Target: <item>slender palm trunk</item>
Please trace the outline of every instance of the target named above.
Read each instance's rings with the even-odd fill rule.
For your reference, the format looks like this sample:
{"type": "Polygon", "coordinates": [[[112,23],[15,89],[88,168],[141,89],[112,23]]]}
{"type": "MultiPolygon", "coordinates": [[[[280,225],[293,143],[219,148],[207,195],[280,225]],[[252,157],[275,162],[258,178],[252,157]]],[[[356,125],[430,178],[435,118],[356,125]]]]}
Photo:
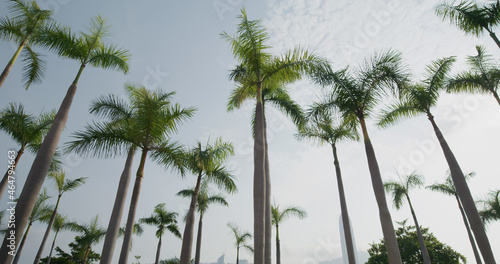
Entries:
{"type": "Polygon", "coordinates": [[[495,33],[489,30],[488,29],[489,33],[490,37],[491,37],[499,48],[500,48],[500,42],[498,38],[497,38],[495,33]]]}
{"type": "Polygon", "coordinates": [[[131,175],[133,161],[133,157],[135,153],[135,148],[131,147],[129,150],[124,169],[121,175],[114,204],[109,222],[107,231],[105,237],[100,264],[110,264],[111,262],[117,238],[123,212],[125,205],[126,197],[129,186],[131,175]]]}
{"type": "Polygon", "coordinates": [[[479,215],[469,188],[467,184],[463,173],[454,155],[436,124],[431,113],[427,113],[428,117],[434,129],[436,135],[440,144],[449,167],[451,176],[458,196],[461,202],[470,224],[485,263],[492,264],[496,263],[492,250],[482,222],[479,215]]]}
{"type": "Polygon", "coordinates": [[[8,63],[0,76],[0,87],[1,87],[8,75],[17,58],[24,47],[27,39],[25,38],[20,44],[11,59],[8,63]]]}
{"type": "Polygon", "coordinates": [[[237,246],[237,253],[236,260],[236,264],[239,264],[239,246],[237,246]]]}
{"type": "Polygon", "coordinates": [[[469,240],[471,244],[476,261],[477,264],[482,264],[482,261],[478,250],[476,244],[475,240],[470,228],[466,215],[461,204],[458,196],[456,195],[455,195],[462,217],[464,224],[466,228],[469,240]]]}
{"type": "Polygon", "coordinates": [[[155,260],[155,264],[159,264],[160,259],[160,255],[162,242],[161,236],[160,235],[157,247],[156,257],[155,260]]]}
{"type": "Polygon", "coordinates": [[[17,264],[21,255],[22,251],[24,247],[25,242],[31,226],[32,226],[32,223],[30,222],[23,236],[20,244],[17,251],[14,259],[12,263],[13,264],[17,264]]]}
{"type": "MultiPolygon", "coordinates": [[[[9,171],[11,171],[15,172],[18,162],[20,158],[24,152],[24,147],[20,147],[22,148],[17,152],[12,169],[10,168],[8,168],[4,176],[0,182],[0,199],[1,199],[8,184],[9,176],[9,171]]],[[[11,176],[13,176],[12,174],[11,176]]]]}
{"type": "Polygon", "coordinates": [[[198,228],[198,232],[196,246],[195,260],[195,264],[199,264],[200,263],[201,251],[202,230],[203,221],[202,223],[203,218],[203,214],[201,213],[200,212],[200,216],[198,228]]]}
{"type": "Polygon", "coordinates": [[[256,105],[255,124],[254,151],[254,184],[253,188],[254,210],[254,264],[265,264],[265,207],[266,189],[265,160],[265,143],[264,130],[263,107],[260,88],[259,86],[257,92],[258,96],[256,105]]]}
{"type": "Polygon", "coordinates": [[[88,256],[90,252],[91,247],[89,246],[88,246],[85,253],[83,261],[83,264],[86,264],[88,257],[88,256]]]}
{"type": "Polygon", "coordinates": [[[49,222],[43,238],[35,259],[34,264],[39,264],[43,251],[46,242],[47,242],[50,232],[52,229],[57,213],[59,203],[62,196],[62,194],[61,192],[58,196],[56,204],[50,220],[49,222]]]}
{"type": "Polygon", "coordinates": [[[128,257],[130,250],[135,218],[142,181],[143,180],[145,163],[147,158],[148,150],[143,148],[142,152],[139,167],[136,174],[136,178],[132,194],[130,206],[127,220],[126,225],[125,233],[121,250],[120,257],[118,263],[121,264],[126,264],[128,260],[128,257]]]}
{"type": "Polygon", "coordinates": [[[348,259],[348,264],[356,264],[355,253],[354,245],[350,226],[350,222],[348,212],[346,201],[345,193],[343,185],[343,181],[342,179],[340,166],[337,154],[337,149],[335,144],[332,144],[332,150],[334,158],[334,162],[339,193],[339,197],[341,206],[342,219],[347,251],[348,259]]]}
{"type": "Polygon", "coordinates": [[[180,264],[190,264],[191,260],[191,256],[192,246],[195,215],[196,206],[200,187],[201,183],[202,173],[200,170],[197,180],[192,197],[188,213],[186,219],[186,223],[182,239],[182,245],[180,259],[180,264]]]}
{"type": "Polygon", "coordinates": [[[431,264],[431,260],[421,231],[420,226],[417,219],[416,214],[414,210],[409,196],[406,193],[406,196],[411,212],[414,222],[416,229],[418,239],[420,246],[421,251],[423,258],[425,264],[431,264]]]}
{"type": "Polygon", "coordinates": [[[499,105],[500,105],[500,98],[497,92],[496,91],[492,91],[494,97],[499,105]]]}
{"type": "MultiPolygon", "coordinates": [[[[20,234],[27,226],[28,220],[42,186],[47,174],[59,141],[62,132],[65,126],[71,105],[77,89],[77,84],[85,65],[81,65],[78,73],[75,79],[69,88],[66,95],[40,148],[29,172],[16,206],[16,224],[14,229],[9,229],[8,233],[14,232],[16,234],[20,234]]],[[[9,253],[10,249],[8,245],[12,244],[6,235],[0,251],[0,264],[10,264],[13,256],[9,253]]],[[[17,235],[14,241],[16,246],[19,240],[17,235]]]]}
{"type": "Polygon", "coordinates": [[[59,232],[60,231],[56,231],[55,234],[51,248],[50,252],[48,257],[47,264],[50,264],[52,256],[53,251],[55,246],[56,239],[59,232]]]}
{"type": "Polygon", "coordinates": [[[265,115],[265,111],[263,111],[264,138],[265,150],[265,158],[264,162],[265,170],[265,190],[266,194],[265,203],[265,260],[264,264],[272,264],[272,248],[271,250],[272,242],[272,224],[271,201],[271,183],[269,161],[268,149],[267,132],[267,125],[265,115]]]}
{"type": "Polygon", "coordinates": [[[277,264],[281,264],[281,252],[280,247],[279,230],[279,226],[278,224],[274,225],[276,226],[276,262],[277,264]]]}
{"type": "Polygon", "coordinates": [[[363,115],[359,115],[359,119],[363,133],[365,147],[372,184],[377,203],[379,210],[379,215],[380,219],[385,243],[390,264],[402,264],[401,256],[397,241],[391,216],[387,205],[384,187],[378,164],[372,144],[367,131],[365,120],[363,115]]]}

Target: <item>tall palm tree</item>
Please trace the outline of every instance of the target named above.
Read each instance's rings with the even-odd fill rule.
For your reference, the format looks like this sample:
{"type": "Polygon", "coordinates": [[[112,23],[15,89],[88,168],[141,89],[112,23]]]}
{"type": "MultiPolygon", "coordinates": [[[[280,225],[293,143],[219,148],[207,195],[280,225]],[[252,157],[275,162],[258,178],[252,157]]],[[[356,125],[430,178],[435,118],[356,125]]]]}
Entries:
{"type": "Polygon", "coordinates": [[[331,95],[322,103],[315,106],[312,112],[313,114],[333,108],[337,108],[342,117],[349,123],[355,122],[361,126],[369,169],[373,188],[379,210],[379,213],[382,229],[390,263],[401,263],[401,255],[399,251],[393,224],[387,204],[381,175],[374,149],[369,136],[366,124],[366,118],[370,117],[375,107],[382,97],[391,93],[396,93],[395,89],[399,90],[403,89],[406,84],[408,75],[406,69],[402,64],[401,59],[401,53],[393,51],[388,51],[376,55],[370,60],[365,61],[364,65],[355,71],[355,74],[350,73],[348,68],[334,72],[330,70],[321,72],[314,78],[317,83],[323,86],[332,86],[331,95]]]}
{"type": "Polygon", "coordinates": [[[50,264],[52,256],[53,251],[55,246],[55,244],[58,234],[61,230],[71,230],[73,225],[72,223],[68,221],[67,217],[62,215],[58,213],[55,218],[52,228],[55,232],[48,258],[47,259],[47,264],[50,264]]]}
{"type": "Polygon", "coordinates": [[[280,247],[279,230],[279,226],[281,222],[288,218],[292,216],[295,216],[301,219],[305,218],[308,214],[303,210],[297,207],[289,206],[291,207],[287,207],[281,211],[278,205],[273,205],[272,208],[272,223],[276,228],[276,262],[277,264],[281,264],[281,252],[280,247]]]}
{"type": "Polygon", "coordinates": [[[233,180],[233,177],[223,163],[231,156],[234,155],[234,148],[230,142],[224,142],[219,138],[211,145],[208,141],[204,147],[199,140],[195,146],[184,154],[184,160],[186,169],[197,177],[188,212],[186,219],[186,223],[184,231],[180,259],[180,264],[189,264],[191,260],[192,242],[193,238],[194,222],[195,212],[202,180],[215,183],[218,188],[222,189],[231,194],[236,192],[237,188],[233,180]]]}
{"type": "Polygon", "coordinates": [[[98,215],[97,215],[91,219],[89,223],[81,223],[83,224],[73,223],[71,225],[72,230],[80,233],[80,235],[75,238],[78,244],[79,244],[85,249],[85,253],[81,263],[86,264],[87,259],[92,246],[92,245],[97,243],[105,236],[106,230],[99,226],[98,215]]]}
{"type": "MultiPolygon", "coordinates": [[[[461,213],[464,224],[466,228],[467,232],[473,251],[477,264],[483,264],[478,250],[476,244],[474,237],[471,230],[470,226],[456,190],[450,173],[448,171],[448,175],[443,183],[436,183],[425,187],[428,189],[442,193],[450,196],[454,196],[457,202],[459,209],[461,213]]],[[[476,174],[473,172],[464,175],[466,180],[471,178],[476,174]]]]}
{"type": "MultiPolygon", "coordinates": [[[[106,69],[115,69],[124,72],[128,72],[128,65],[127,61],[129,57],[128,51],[117,48],[115,45],[109,45],[105,43],[105,38],[108,34],[108,30],[104,19],[98,16],[92,20],[91,25],[88,29],[90,33],[81,33],[78,37],[70,32],[69,28],[57,31],[47,31],[45,35],[38,40],[49,48],[54,49],[58,52],[60,56],[80,61],[80,68],[68,91],[40,148],[29,172],[23,189],[20,195],[16,210],[16,216],[17,220],[14,232],[19,233],[25,229],[29,215],[34,205],[37,196],[41,189],[58,144],[62,132],[65,126],[73,99],[76,92],[78,81],[84,69],[88,64],[106,69]]],[[[0,263],[8,263],[13,257],[9,255],[7,246],[9,242],[5,237],[0,253],[0,263]]],[[[16,243],[19,241],[16,236],[16,243]]]]}
{"type": "Polygon", "coordinates": [[[394,206],[399,210],[403,204],[405,200],[407,201],[413,218],[421,251],[423,258],[424,264],[430,264],[431,260],[424,239],[412,204],[410,199],[409,192],[411,189],[423,186],[424,182],[423,176],[422,176],[414,172],[402,178],[399,182],[394,180],[386,181],[384,184],[386,191],[392,193],[394,206]]]}
{"type": "Polygon", "coordinates": [[[299,130],[297,137],[300,139],[308,139],[316,141],[320,144],[329,144],[332,148],[338,188],[343,226],[349,264],[355,264],[355,252],[353,238],[351,231],[346,199],[345,194],[339,161],[337,153],[337,142],[344,140],[358,140],[359,136],[356,130],[356,127],[351,124],[347,124],[340,116],[335,124],[328,112],[321,112],[319,116],[310,118],[309,125],[299,130]]]}
{"type": "Polygon", "coordinates": [[[9,168],[0,182],[0,196],[1,198],[7,186],[9,175],[9,171],[14,171],[21,157],[27,148],[33,155],[37,152],[44,137],[48,131],[55,115],[55,112],[47,113],[42,113],[37,117],[26,113],[23,105],[21,104],[10,103],[8,107],[4,108],[0,113],[0,130],[2,130],[11,136],[15,142],[21,146],[15,155],[14,164],[10,164],[12,169],[9,168]]]}
{"type": "MultiPolygon", "coordinates": [[[[66,151],[73,151],[79,154],[86,155],[93,154],[98,157],[110,157],[117,154],[117,149],[110,148],[107,141],[110,135],[113,139],[116,134],[112,131],[118,129],[123,129],[125,133],[132,128],[129,123],[133,121],[132,112],[132,106],[128,103],[114,95],[109,95],[105,96],[101,96],[91,102],[90,112],[96,116],[106,118],[106,121],[94,127],[87,127],[85,131],[80,131],[74,134],[77,140],[71,142],[66,145],[66,151]],[[89,153],[89,145],[96,151],[93,153],[89,153]],[[109,127],[109,131],[106,131],[105,127],[109,127]]],[[[100,262],[102,264],[107,264],[111,263],[114,250],[119,232],[121,220],[125,205],[127,193],[132,173],[133,158],[135,153],[135,148],[133,144],[130,144],[127,157],[124,168],[121,174],[113,207],[104,241],[100,262]]]]}
{"type": "Polygon", "coordinates": [[[250,233],[246,232],[243,233],[237,225],[233,223],[228,223],[227,225],[232,231],[234,235],[235,239],[235,245],[237,249],[236,260],[235,264],[239,264],[239,256],[240,248],[245,248],[251,252],[252,252],[253,254],[254,250],[251,246],[247,244],[247,239],[251,239],[252,235],[250,233]]]}
{"type": "Polygon", "coordinates": [[[485,48],[481,46],[475,46],[478,53],[478,56],[468,56],[467,61],[471,69],[470,71],[460,73],[456,76],[448,81],[446,88],[447,92],[460,93],[464,92],[471,93],[491,93],[500,106],[500,98],[498,94],[498,88],[500,81],[500,71],[493,61],[491,56],[485,52],[485,48]]]}
{"type": "Polygon", "coordinates": [[[46,188],[40,194],[37,199],[34,207],[30,215],[28,225],[19,245],[14,259],[12,263],[17,264],[21,255],[23,249],[26,241],[27,236],[31,227],[33,223],[40,221],[47,222],[50,218],[50,216],[53,209],[53,206],[47,204],[47,200],[51,197],[47,195],[46,188]]]}
{"type": "MultiPolygon", "coordinates": [[[[195,264],[200,264],[201,250],[202,231],[203,225],[203,218],[205,214],[208,209],[209,205],[216,203],[221,205],[228,206],[228,204],[224,197],[220,194],[212,194],[209,189],[208,185],[208,181],[204,180],[201,184],[197,200],[197,210],[199,214],[199,218],[197,239],[196,243],[195,264]]],[[[184,189],[177,193],[178,196],[187,197],[192,197],[196,191],[193,189],[184,189]]]]}
{"type": "Polygon", "coordinates": [[[143,223],[149,225],[157,227],[156,234],[157,239],[158,237],[158,242],[156,255],[155,264],[159,264],[160,258],[160,253],[162,241],[162,237],[167,229],[169,231],[174,235],[179,238],[181,238],[181,235],[178,229],[177,222],[176,218],[178,214],[175,212],[168,212],[165,207],[164,202],[155,206],[154,213],[149,217],[139,219],[139,223],[143,223]]]}
{"type": "Polygon", "coordinates": [[[455,60],[453,56],[434,61],[426,67],[426,74],[424,82],[410,86],[400,101],[389,108],[385,110],[378,124],[383,127],[390,125],[401,119],[415,116],[419,114],[426,114],[431,123],[442,149],[450,170],[451,175],[455,188],[466,213],[468,219],[485,262],[494,264],[495,261],[488,238],[485,231],[469,188],[467,184],[463,173],[451,149],[437,125],[431,112],[431,108],[435,106],[439,97],[439,93],[445,85],[447,74],[451,68],[452,64],[455,60]]]}
{"type": "Polygon", "coordinates": [[[473,0],[463,0],[454,6],[454,2],[450,3],[443,3],[438,5],[435,10],[436,14],[444,20],[446,19],[457,26],[460,29],[467,34],[476,36],[480,36],[486,30],[500,49],[500,42],[492,30],[492,28],[500,23],[500,0],[491,1],[483,6],[478,6],[473,0]]]}
{"type": "MultiPolygon", "coordinates": [[[[141,236],[144,232],[144,230],[141,224],[136,222],[135,224],[134,222],[132,234],[134,235],[141,236]]],[[[125,234],[126,226],[123,226],[119,228],[118,233],[118,237],[123,237],[125,234]]],[[[132,250],[133,244],[131,240],[131,243],[130,250],[132,250]]]]}
{"type": "Polygon", "coordinates": [[[486,224],[491,222],[500,220],[500,190],[494,190],[496,191],[491,191],[487,200],[478,201],[484,205],[484,207],[479,213],[484,223],[486,224]]]}
{"type": "Polygon", "coordinates": [[[230,73],[229,78],[236,82],[237,86],[231,97],[241,97],[240,102],[253,96],[256,101],[254,124],[254,239],[255,252],[254,257],[254,264],[271,263],[271,221],[271,211],[270,196],[270,181],[268,157],[266,153],[267,145],[265,120],[264,116],[263,95],[265,88],[278,88],[301,79],[304,73],[311,73],[315,67],[328,67],[324,60],[305,50],[298,48],[286,52],[280,57],[271,55],[266,49],[270,48],[265,43],[268,39],[268,35],[259,20],[248,20],[246,12],[243,8],[239,17],[241,21],[238,25],[236,35],[232,36],[223,31],[222,37],[228,42],[235,57],[239,63],[230,73]]]}
{"type": "Polygon", "coordinates": [[[31,48],[37,44],[37,36],[42,32],[46,30],[51,30],[54,25],[51,16],[53,12],[48,10],[41,10],[35,1],[10,0],[10,6],[9,6],[11,17],[8,17],[0,19],[0,38],[7,40],[17,45],[17,49],[0,76],[0,87],[1,87],[21,52],[25,63],[23,76],[25,88],[28,89],[31,84],[41,82],[45,68],[45,64],[40,55],[31,48]]]}
{"type": "Polygon", "coordinates": [[[64,171],[60,171],[54,172],[49,173],[48,177],[54,181],[56,187],[58,192],[57,200],[45,233],[35,259],[34,264],[39,264],[40,262],[45,244],[47,242],[50,232],[53,228],[53,225],[56,218],[58,212],[57,212],[60,200],[62,196],[65,192],[72,191],[84,184],[86,180],[86,177],[77,178],[73,180],[67,179],[64,171]]]}

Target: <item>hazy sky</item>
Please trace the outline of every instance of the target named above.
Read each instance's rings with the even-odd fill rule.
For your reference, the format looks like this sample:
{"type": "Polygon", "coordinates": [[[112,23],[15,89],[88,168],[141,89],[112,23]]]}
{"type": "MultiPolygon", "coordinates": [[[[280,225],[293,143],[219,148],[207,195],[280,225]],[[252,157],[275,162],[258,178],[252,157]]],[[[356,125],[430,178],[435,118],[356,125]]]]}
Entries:
{"type": "MultiPolygon", "coordinates": [[[[484,45],[489,53],[498,58],[499,50],[488,36],[478,38],[467,36],[434,14],[434,7],[440,1],[387,1],[383,0],[323,1],[246,1],[240,0],[180,1],[102,1],[40,0],[39,6],[55,10],[55,19],[76,31],[83,30],[93,16],[98,14],[107,18],[111,29],[110,42],[130,50],[132,57],[129,75],[87,67],[80,80],[77,93],[60,144],[70,140],[71,134],[96,119],[88,113],[89,102],[98,96],[113,93],[124,97],[123,84],[129,82],[176,92],[174,100],[184,106],[195,106],[199,109],[194,118],[185,123],[173,138],[187,145],[219,136],[234,143],[236,155],[228,162],[237,180],[239,192],[233,196],[226,195],[229,207],[213,205],[205,215],[201,262],[214,262],[222,254],[226,254],[226,262],[234,262],[236,252],[227,222],[236,222],[243,230],[253,231],[252,187],[253,163],[250,117],[253,107],[250,102],[234,112],[226,112],[226,103],[233,85],[227,78],[228,72],[236,63],[227,44],[218,35],[224,31],[234,35],[240,10],[244,6],[250,19],[261,19],[270,36],[269,44],[276,55],[299,45],[309,49],[328,59],[335,70],[350,65],[355,67],[375,52],[392,48],[401,51],[405,62],[412,71],[415,80],[420,80],[425,67],[430,61],[447,56],[458,56],[452,73],[466,69],[465,56],[475,54],[475,45],[484,45]]],[[[305,220],[289,219],[280,226],[282,261],[290,264],[317,263],[341,257],[338,221],[340,212],[331,149],[295,140],[293,124],[274,109],[268,108],[267,115],[273,198],[278,205],[296,205],[306,210],[309,215],[305,220]]],[[[470,181],[470,188],[477,199],[483,199],[488,191],[500,188],[497,150],[500,145],[500,108],[491,95],[443,95],[433,111],[437,122],[465,172],[476,171],[476,177],[470,181]]],[[[369,124],[369,129],[384,180],[395,179],[397,171],[402,174],[415,170],[425,176],[427,185],[442,180],[446,177],[447,166],[430,124],[423,115],[383,130],[369,124]]],[[[67,156],[63,158],[67,178],[88,177],[87,185],[64,195],[60,205],[60,212],[79,222],[87,222],[98,213],[101,226],[107,226],[125,156],[104,160],[67,156]]],[[[383,238],[362,142],[345,142],[338,147],[348,205],[358,251],[366,251],[370,244],[383,238]]],[[[5,108],[9,102],[23,103],[29,113],[38,114],[58,107],[79,66],[77,62],[58,58],[42,50],[48,65],[43,83],[24,90],[21,81],[22,60],[18,60],[0,91],[0,108],[5,108]]],[[[470,262],[475,262],[456,202],[453,198],[421,189],[410,194],[421,225],[430,228],[437,238],[466,256],[470,262]]],[[[149,216],[157,204],[166,203],[168,209],[184,215],[190,201],[174,196],[179,190],[195,186],[195,176],[189,175],[183,178],[151,162],[147,162],[137,214],[137,218],[149,216]]],[[[129,263],[139,254],[143,263],[154,262],[157,240],[152,227],[145,227],[144,235],[134,238],[129,263]]],[[[289,87],[293,97],[305,107],[318,98],[322,90],[305,80],[289,87]]],[[[28,263],[33,260],[45,229],[45,224],[36,223],[31,230],[20,263],[28,263]]],[[[167,233],[163,238],[162,259],[180,256],[181,241],[167,233]]],[[[496,257],[500,258],[500,223],[488,225],[489,239],[496,257]]],[[[17,171],[19,187],[25,179],[34,157],[26,153],[20,161],[17,171]]],[[[0,40],[0,66],[5,65],[15,51],[15,46],[0,40]]],[[[396,212],[389,199],[393,221],[402,221],[411,217],[407,205],[396,212]]],[[[3,132],[0,136],[0,152],[19,148],[3,132]]],[[[57,245],[66,250],[76,233],[60,232],[57,245]]],[[[7,1],[0,1],[0,17],[7,15],[7,1]]],[[[117,242],[113,262],[117,263],[122,239],[117,242]]],[[[254,259],[244,249],[241,258],[254,259]]],[[[54,194],[54,187],[48,182],[44,185],[54,194]]],[[[102,246],[101,242],[92,249],[100,253],[102,246]]],[[[135,157],[134,172],[137,168],[139,155],[135,157]]],[[[3,200],[0,209],[6,206],[3,200]]]]}

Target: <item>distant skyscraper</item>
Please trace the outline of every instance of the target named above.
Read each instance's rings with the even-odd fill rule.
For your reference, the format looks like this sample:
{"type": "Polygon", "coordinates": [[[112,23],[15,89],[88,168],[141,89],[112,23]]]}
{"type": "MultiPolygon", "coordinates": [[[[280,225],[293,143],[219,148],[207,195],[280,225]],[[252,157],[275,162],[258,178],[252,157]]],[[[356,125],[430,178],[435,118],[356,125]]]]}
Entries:
{"type": "Polygon", "coordinates": [[[218,258],[217,263],[218,264],[225,264],[224,260],[225,256],[224,253],[222,256],[218,258]]]}
{"type": "MultiPolygon", "coordinates": [[[[348,257],[346,244],[344,231],[342,218],[342,214],[340,214],[339,221],[339,226],[341,241],[343,264],[348,264],[348,257]]],[[[354,234],[351,222],[349,219],[349,224],[352,236],[355,258],[355,262],[358,263],[358,258],[356,245],[355,241],[354,234]]]]}

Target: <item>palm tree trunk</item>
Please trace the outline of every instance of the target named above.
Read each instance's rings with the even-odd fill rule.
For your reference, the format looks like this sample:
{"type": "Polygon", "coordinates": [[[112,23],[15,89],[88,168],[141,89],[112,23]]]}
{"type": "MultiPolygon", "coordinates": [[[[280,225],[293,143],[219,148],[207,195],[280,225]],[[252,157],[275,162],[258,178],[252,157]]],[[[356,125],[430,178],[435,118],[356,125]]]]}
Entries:
{"type": "MultiPolygon", "coordinates": [[[[32,165],[17,203],[16,208],[16,224],[14,229],[8,229],[9,234],[12,230],[15,234],[20,234],[26,227],[30,215],[42,186],[47,174],[59,141],[62,132],[65,126],[71,105],[77,89],[77,84],[85,65],[81,65],[78,73],[75,79],[68,89],[67,93],[41,146],[32,165]]],[[[0,264],[10,264],[12,257],[9,253],[8,244],[11,244],[6,235],[0,251],[0,264]]],[[[19,240],[17,235],[14,241],[17,246],[19,240]]]]}
{"type": "Polygon", "coordinates": [[[21,42],[16,51],[11,59],[8,63],[0,76],[0,87],[1,87],[8,75],[17,58],[24,47],[26,42],[26,39],[21,42]]]}
{"type": "Polygon", "coordinates": [[[34,264],[39,264],[43,251],[46,242],[47,242],[50,232],[52,229],[57,213],[58,207],[62,194],[62,193],[58,195],[57,201],[53,212],[51,218],[49,222],[43,238],[35,259],[34,264]]]}
{"type": "Polygon", "coordinates": [[[83,261],[83,264],[86,264],[88,257],[91,247],[89,246],[88,246],[85,253],[83,261]]]}
{"type": "Polygon", "coordinates": [[[48,258],[47,263],[45,264],[50,264],[52,256],[53,251],[55,246],[56,239],[59,232],[60,231],[56,231],[55,234],[51,248],[48,258]]]}
{"type": "Polygon", "coordinates": [[[198,228],[198,232],[196,246],[195,260],[195,264],[199,264],[200,263],[201,251],[202,230],[202,226],[203,224],[202,222],[203,216],[200,212],[200,216],[198,228]]]}
{"type": "Polygon", "coordinates": [[[499,105],[500,105],[500,98],[497,92],[495,91],[492,92],[494,97],[499,105]]]}
{"type": "Polygon", "coordinates": [[[22,148],[17,152],[12,169],[10,168],[8,168],[4,176],[0,182],[0,199],[1,199],[8,184],[9,175],[9,171],[15,172],[18,162],[20,158],[24,152],[24,147],[20,147],[22,148]]]}
{"type": "Polygon", "coordinates": [[[414,222],[416,229],[418,239],[420,246],[421,251],[423,258],[425,264],[431,264],[431,260],[426,246],[425,243],[417,218],[410,199],[408,195],[406,195],[406,196],[411,212],[414,222]]]}
{"type": "Polygon", "coordinates": [[[478,251],[474,237],[470,229],[470,227],[465,213],[461,204],[458,196],[456,195],[455,195],[462,217],[464,224],[466,228],[469,240],[471,244],[476,261],[477,264],[482,264],[482,261],[480,255],[478,251]]]}
{"type": "Polygon", "coordinates": [[[277,264],[281,264],[281,252],[280,247],[279,230],[279,226],[280,225],[276,224],[276,262],[277,264]]]}
{"type": "Polygon", "coordinates": [[[137,209],[141,186],[144,173],[145,162],[146,162],[148,151],[147,149],[143,149],[142,151],[140,163],[136,174],[136,178],[132,194],[130,206],[126,226],[125,233],[121,250],[120,257],[118,263],[121,264],[126,264],[128,260],[128,256],[130,251],[132,237],[135,218],[136,211],[137,209]]]}
{"type": "Polygon", "coordinates": [[[108,226],[104,242],[100,264],[110,264],[111,262],[121,221],[125,204],[127,193],[129,186],[131,175],[134,153],[135,155],[135,147],[130,147],[124,168],[120,178],[116,196],[108,226]]]}
{"type": "Polygon", "coordinates": [[[490,36],[494,41],[499,48],[500,48],[500,42],[498,38],[497,38],[495,33],[491,31],[489,31],[489,34],[490,36]]]}
{"type": "Polygon", "coordinates": [[[267,134],[267,124],[265,116],[265,112],[263,111],[264,140],[265,148],[265,158],[264,162],[265,170],[265,190],[266,194],[265,203],[265,260],[264,264],[272,264],[272,248],[271,250],[272,242],[272,225],[271,202],[271,183],[269,163],[268,147],[267,134]]]}
{"type": "Polygon", "coordinates": [[[363,115],[359,115],[359,119],[363,133],[366,154],[374,192],[379,210],[379,215],[380,219],[385,243],[390,264],[402,264],[401,256],[398,245],[391,216],[387,205],[383,183],[378,164],[372,144],[367,131],[365,120],[363,115]]]}
{"type": "Polygon", "coordinates": [[[184,232],[182,238],[182,245],[180,259],[180,264],[190,264],[191,260],[191,256],[192,246],[195,215],[196,206],[200,187],[201,183],[202,173],[200,170],[197,180],[192,197],[188,213],[186,218],[186,222],[184,232]]]}
{"type": "Polygon", "coordinates": [[[342,219],[347,251],[348,259],[348,264],[356,264],[355,253],[354,245],[351,231],[349,218],[345,195],[339,162],[337,154],[336,144],[332,144],[332,149],[334,158],[334,162],[339,193],[339,197],[341,206],[342,219]]]}
{"type": "Polygon", "coordinates": [[[237,253],[236,260],[236,264],[239,264],[239,246],[237,246],[237,253]]]}
{"type": "Polygon", "coordinates": [[[23,236],[20,244],[18,248],[14,259],[12,263],[13,264],[17,264],[21,255],[25,242],[31,226],[32,226],[32,222],[31,224],[30,222],[23,236]]]}
{"type": "Polygon", "coordinates": [[[496,263],[492,250],[482,222],[479,215],[472,196],[467,184],[463,173],[454,155],[436,124],[432,115],[433,114],[427,113],[428,117],[434,129],[436,135],[440,144],[449,167],[451,176],[458,196],[461,202],[470,224],[485,263],[492,264],[496,263]]]}
{"type": "Polygon", "coordinates": [[[263,107],[261,98],[258,90],[258,99],[256,104],[255,125],[254,150],[254,184],[253,188],[254,210],[254,264],[265,264],[265,222],[266,188],[265,161],[265,137],[264,130],[263,107]]]}
{"type": "Polygon", "coordinates": [[[157,247],[156,257],[155,260],[155,264],[159,264],[160,259],[161,245],[162,243],[161,236],[160,236],[157,247]]]}

